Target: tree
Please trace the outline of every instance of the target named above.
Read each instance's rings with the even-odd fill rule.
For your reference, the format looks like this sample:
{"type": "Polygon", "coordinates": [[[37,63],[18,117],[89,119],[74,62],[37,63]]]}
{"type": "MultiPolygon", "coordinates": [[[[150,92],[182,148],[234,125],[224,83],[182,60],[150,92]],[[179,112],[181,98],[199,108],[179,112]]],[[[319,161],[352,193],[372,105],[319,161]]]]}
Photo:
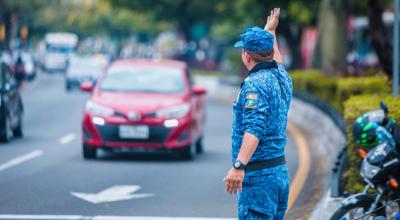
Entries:
{"type": "Polygon", "coordinates": [[[369,33],[371,37],[372,45],[379,59],[381,66],[386,74],[387,74],[389,78],[392,78],[392,71],[393,51],[393,47],[391,43],[392,41],[390,37],[387,33],[387,29],[386,29],[382,19],[383,7],[382,3],[378,0],[368,0],[369,33]]]}
{"type": "Polygon", "coordinates": [[[314,53],[314,62],[313,60],[314,67],[322,68],[331,73],[341,73],[345,72],[346,66],[347,44],[347,30],[348,6],[346,0],[323,0],[320,6],[318,28],[319,37],[316,49],[314,53]]]}

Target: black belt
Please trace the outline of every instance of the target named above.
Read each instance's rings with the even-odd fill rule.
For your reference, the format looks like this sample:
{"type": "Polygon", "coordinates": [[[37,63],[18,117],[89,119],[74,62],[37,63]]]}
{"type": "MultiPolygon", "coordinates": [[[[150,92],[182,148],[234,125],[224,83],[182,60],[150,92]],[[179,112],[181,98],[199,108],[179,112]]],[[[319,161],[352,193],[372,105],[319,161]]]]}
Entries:
{"type": "Polygon", "coordinates": [[[286,163],[285,156],[283,156],[272,159],[260,161],[257,161],[249,162],[246,167],[245,170],[246,171],[261,170],[259,169],[271,168],[276,166],[285,164],[286,163]]]}

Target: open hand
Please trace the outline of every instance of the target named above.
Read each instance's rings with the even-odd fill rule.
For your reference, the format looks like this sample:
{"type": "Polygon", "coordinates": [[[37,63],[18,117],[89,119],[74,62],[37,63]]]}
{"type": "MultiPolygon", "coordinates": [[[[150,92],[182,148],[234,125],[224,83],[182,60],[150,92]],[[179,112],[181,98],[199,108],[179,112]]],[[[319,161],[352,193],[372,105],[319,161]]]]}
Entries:
{"type": "Polygon", "coordinates": [[[267,18],[267,22],[265,28],[263,28],[269,32],[274,33],[275,33],[277,27],[279,22],[280,10],[280,8],[273,8],[275,9],[271,10],[270,14],[267,18]]]}
{"type": "Polygon", "coordinates": [[[225,188],[226,192],[230,193],[230,194],[234,193],[235,194],[242,191],[242,183],[244,178],[244,174],[245,174],[244,170],[239,169],[231,168],[228,173],[224,179],[225,183],[225,188]]]}

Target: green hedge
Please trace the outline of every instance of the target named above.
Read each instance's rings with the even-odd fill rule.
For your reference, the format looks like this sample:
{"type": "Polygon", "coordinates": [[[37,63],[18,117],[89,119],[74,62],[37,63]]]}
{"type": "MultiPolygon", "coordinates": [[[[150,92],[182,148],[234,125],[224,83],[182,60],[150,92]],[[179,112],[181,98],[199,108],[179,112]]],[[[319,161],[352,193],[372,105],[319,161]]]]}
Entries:
{"type": "MultiPolygon", "coordinates": [[[[390,88],[388,85],[387,77],[383,75],[375,75],[377,76],[360,77],[356,77],[358,78],[352,77],[342,78],[338,80],[337,91],[336,98],[337,96],[337,102],[343,104],[350,96],[355,95],[364,95],[366,94],[381,95],[390,93],[390,88]]],[[[342,111],[344,108],[339,109],[342,111]]],[[[340,106],[343,107],[343,105],[340,106]]]]}
{"type": "Polygon", "coordinates": [[[296,70],[290,72],[292,77],[294,90],[301,92],[310,94],[318,98],[334,107],[341,112],[344,116],[346,124],[348,151],[348,168],[344,174],[344,188],[351,193],[359,192],[364,188],[364,184],[359,174],[359,170],[361,159],[358,154],[356,146],[352,142],[351,134],[353,122],[357,117],[370,110],[379,109],[379,103],[382,99],[387,103],[390,111],[390,116],[400,121],[400,100],[389,97],[390,87],[387,79],[383,74],[375,73],[375,75],[369,74],[363,77],[343,77],[341,78],[333,76],[328,77],[323,75],[320,70],[296,70]]]}
{"type": "Polygon", "coordinates": [[[339,109],[339,104],[336,102],[337,100],[333,98],[336,93],[337,89],[337,84],[340,77],[328,77],[323,75],[320,70],[311,69],[313,70],[296,70],[290,71],[291,76],[293,81],[293,87],[295,91],[297,91],[310,94],[331,105],[338,109],[339,109]]]}
{"type": "MultiPolygon", "coordinates": [[[[348,192],[353,193],[360,192],[364,188],[365,184],[362,180],[359,174],[361,159],[357,152],[358,148],[354,145],[351,134],[352,132],[352,126],[356,118],[366,112],[371,110],[375,110],[380,108],[379,104],[381,100],[384,100],[388,106],[389,110],[389,116],[394,119],[398,121],[400,120],[400,100],[393,98],[389,95],[359,95],[357,96],[351,96],[344,104],[344,117],[346,122],[347,138],[347,142],[348,146],[347,151],[349,157],[348,162],[348,169],[344,175],[346,181],[345,184],[345,188],[348,192]]],[[[389,87],[388,85],[385,86],[389,87]]]]}
{"type": "Polygon", "coordinates": [[[348,99],[351,95],[366,94],[387,94],[390,90],[387,79],[384,75],[378,74],[374,76],[356,77],[346,77],[340,78],[336,76],[326,76],[322,74],[320,70],[293,70],[295,71],[290,71],[292,76],[294,89],[297,91],[311,94],[334,107],[341,112],[344,110],[343,105],[344,101],[348,99]]]}

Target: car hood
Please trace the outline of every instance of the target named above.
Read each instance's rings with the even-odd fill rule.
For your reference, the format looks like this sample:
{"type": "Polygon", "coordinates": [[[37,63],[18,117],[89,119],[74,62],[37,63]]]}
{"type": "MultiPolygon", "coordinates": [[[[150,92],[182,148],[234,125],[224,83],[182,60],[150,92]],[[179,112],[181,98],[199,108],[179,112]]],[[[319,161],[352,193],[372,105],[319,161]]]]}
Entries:
{"type": "Polygon", "coordinates": [[[109,92],[97,92],[92,98],[93,102],[113,108],[115,110],[126,113],[134,111],[145,113],[155,112],[156,111],[163,108],[180,104],[184,102],[184,95],[180,94],[168,94],[136,93],[131,93],[109,92]]]}

